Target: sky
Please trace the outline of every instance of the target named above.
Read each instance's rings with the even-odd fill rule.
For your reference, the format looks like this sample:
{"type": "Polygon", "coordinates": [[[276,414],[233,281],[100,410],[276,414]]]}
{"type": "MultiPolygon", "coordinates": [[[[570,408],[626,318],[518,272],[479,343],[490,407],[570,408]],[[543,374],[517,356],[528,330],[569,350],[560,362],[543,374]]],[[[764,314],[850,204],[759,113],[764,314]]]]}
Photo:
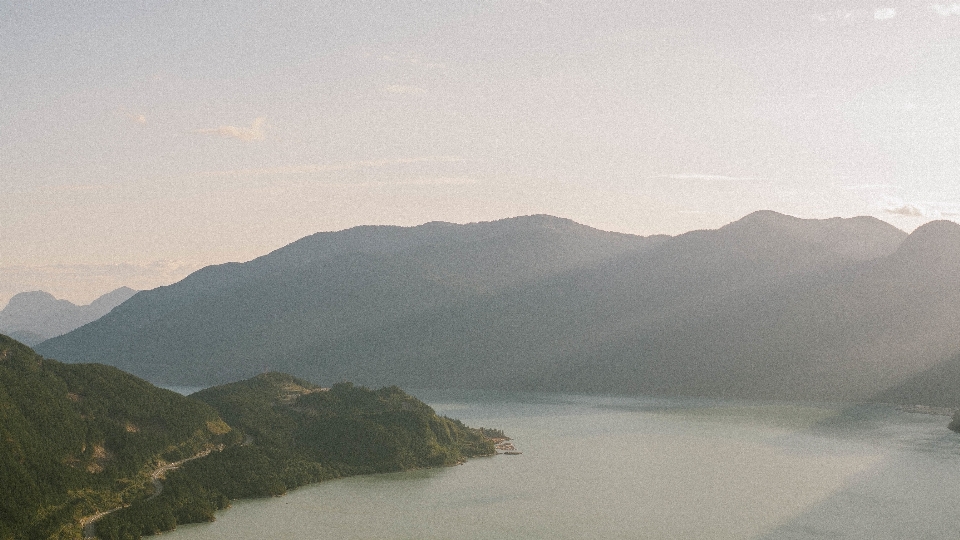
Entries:
{"type": "Polygon", "coordinates": [[[960,220],[960,2],[763,1],[385,0],[380,2],[266,1],[177,2],[173,0],[0,2],[0,307],[16,292],[41,289],[81,304],[121,285],[144,289],[171,283],[204,265],[252,259],[309,234],[367,224],[413,225],[436,220],[463,223],[540,213],[565,217],[601,229],[645,235],[716,228],[762,208],[805,218],[875,216],[909,232],[932,218],[960,220]]]}

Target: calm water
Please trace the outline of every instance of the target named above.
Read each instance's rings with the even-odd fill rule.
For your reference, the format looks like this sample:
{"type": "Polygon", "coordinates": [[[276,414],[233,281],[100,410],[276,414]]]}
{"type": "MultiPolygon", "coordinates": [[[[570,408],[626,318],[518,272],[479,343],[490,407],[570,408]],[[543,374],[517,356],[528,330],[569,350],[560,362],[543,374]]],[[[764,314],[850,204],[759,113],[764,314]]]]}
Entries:
{"type": "Polygon", "coordinates": [[[349,478],[301,488],[282,497],[236,502],[213,523],[184,526],[163,536],[172,540],[257,538],[404,539],[758,538],[762,539],[907,538],[957,538],[960,519],[960,437],[944,428],[949,418],[905,413],[881,406],[846,408],[823,406],[587,397],[564,395],[450,395],[417,393],[440,413],[461,419],[469,425],[502,427],[524,454],[476,459],[457,467],[349,478]]]}

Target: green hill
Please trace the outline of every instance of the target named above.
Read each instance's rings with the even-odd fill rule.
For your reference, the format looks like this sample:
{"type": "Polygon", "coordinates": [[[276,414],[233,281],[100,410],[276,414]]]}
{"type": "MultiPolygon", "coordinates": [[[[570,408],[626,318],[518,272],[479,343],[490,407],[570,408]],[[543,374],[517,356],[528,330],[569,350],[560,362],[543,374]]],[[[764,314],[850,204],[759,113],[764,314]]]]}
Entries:
{"type": "Polygon", "coordinates": [[[287,451],[302,459],[322,463],[325,467],[348,474],[395,471],[406,469],[457,464],[467,457],[493,454],[493,447],[478,430],[467,428],[459,421],[437,416],[430,407],[396,387],[386,387],[375,391],[348,383],[340,383],[327,390],[285,374],[267,373],[248,380],[208,389],[191,396],[212,406],[232,425],[240,429],[254,446],[287,451]]]}
{"type": "Polygon", "coordinates": [[[212,520],[215,510],[225,507],[231,499],[280,495],[293,487],[343,476],[457,464],[468,457],[494,454],[493,444],[478,431],[457,421],[437,416],[431,408],[393,386],[374,391],[344,382],[326,390],[286,374],[268,373],[244,381],[211,388],[190,396],[211,406],[243,435],[244,443],[187,463],[167,476],[162,494],[107,516],[97,526],[98,535],[107,539],[134,538],[171,528],[178,523],[212,520]]]}
{"type": "Polygon", "coordinates": [[[111,366],[84,364],[64,364],[38,356],[30,348],[0,334],[0,452],[0,538],[80,538],[80,518],[142,498],[151,492],[150,473],[160,462],[172,462],[197,453],[208,447],[228,441],[230,429],[209,405],[154,386],[111,366]]]}
{"type": "Polygon", "coordinates": [[[273,373],[205,390],[188,398],[159,388],[118,369],[98,364],[65,364],[43,358],[12,338],[0,335],[0,487],[0,540],[80,538],[82,524],[97,513],[112,511],[95,523],[96,535],[109,539],[129,539],[165,531],[184,523],[213,520],[214,512],[238,498],[277,495],[300,485],[342,476],[456,464],[468,457],[494,454],[493,444],[479,431],[454,420],[437,416],[430,407],[393,386],[374,391],[344,382],[326,390],[288,375],[273,373]]]}
{"type": "Polygon", "coordinates": [[[383,472],[422,467],[453,465],[468,457],[493,454],[493,445],[482,436],[479,430],[468,428],[458,421],[438,416],[429,406],[394,386],[373,390],[347,383],[339,383],[326,390],[283,373],[267,373],[245,381],[207,389],[191,396],[212,406],[231,424],[252,437],[255,445],[290,449],[302,455],[350,472],[383,472]]]}

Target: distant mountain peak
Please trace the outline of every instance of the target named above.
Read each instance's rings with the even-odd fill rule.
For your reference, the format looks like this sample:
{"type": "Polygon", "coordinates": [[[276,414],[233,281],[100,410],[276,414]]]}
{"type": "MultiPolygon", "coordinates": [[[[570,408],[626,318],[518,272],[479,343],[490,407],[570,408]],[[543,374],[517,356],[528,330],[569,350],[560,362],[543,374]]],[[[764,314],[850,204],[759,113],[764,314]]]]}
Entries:
{"type": "Polygon", "coordinates": [[[897,255],[902,258],[924,259],[953,260],[960,262],[960,224],[946,220],[935,220],[920,226],[904,240],[897,251],[897,255]]]}
{"type": "Polygon", "coordinates": [[[127,287],[121,287],[102,296],[88,305],[79,306],[67,300],[58,299],[48,292],[42,291],[32,291],[19,293],[11,298],[6,307],[0,311],[0,332],[15,334],[29,345],[35,345],[51,337],[63,334],[99,318],[138,292],[127,287]]]}
{"type": "Polygon", "coordinates": [[[565,218],[554,216],[547,214],[532,214],[530,215],[526,215],[507,218],[497,221],[514,222],[521,222],[547,224],[566,224],[584,226],[568,218],[565,218]]]}
{"type": "Polygon", "coordinates": [[[724,228],[763,227],[799,227],[816,224],[831,227],[841,225],[853,225],[870,226],[878,229],[897,230],[893,225],[871,216],[859,216],[847,218],[833,217],[823,219],[811,218],[801,218],[770,210],[757,210],[725,226],[724,228]]]}
{"type": "Polygon", "coordinates": [[[57,300],[51,293],[45,291],[39,290],[34,291],[29,291],[18,293],[11,298],[25,299],[30,298],[42,299],[57,300]]]}
{"type": "Polygon", "coordinates": [[[960,237],[960,224],[949,220],[935,220],[926,223],[917,228],[909,236],[916,238],[935,237],[940,238],[951,237],[956,238],[960,237]]]}
{"type": "Polygon", "coordinates": [[[765,235],[774,232],[800,230],[821,220],[805,219],[792,216],[769,210],[760,210],[749,214],[720,228],[721,231],[734,232],[742,232],[765,235]]]}
{"type": "Polygon", "coordinates": [[[802,219],[771,210],[757,210],[732,223],[772,223],[794,221],[802,219]]]}
{"type": "Polygon", "coordinates": [[[906,233],[879,219],[864,216],[849,218],[808,219],[795,217],[769,210],[760,210],[752,213],[719,229],[728,241],[756,247],[762,245],[767,249],[776,250],[783,246],[798,242],[803,245],[855,260],[867,260],[887,256],[896,251],[905,237],[906,233]]]}
{"type": "Polygon", "coordinates": [[[54,306],[77,307],[71,301],[58,299],[51,294],[45,291],[38,290],[18,293],[11,298],[3,311],[11,313],[28,310],[48,308],[54,306]]]}
{"type": "Polygon", "coordinates": [[[441,225],[457,227],[484,227],[488,228],[511,227],[521,227],[526,228],[535,227],[556,229],[561,228],[565,229],[570,228],[575,228],[590,229],[591,227],[576,222],[570,219],[558,217],[547,214],[534,214],[503,218],[497,220],[474,222],[462,225],[453,224],[442,222],[433,222],[423,225],[441,225]]]}

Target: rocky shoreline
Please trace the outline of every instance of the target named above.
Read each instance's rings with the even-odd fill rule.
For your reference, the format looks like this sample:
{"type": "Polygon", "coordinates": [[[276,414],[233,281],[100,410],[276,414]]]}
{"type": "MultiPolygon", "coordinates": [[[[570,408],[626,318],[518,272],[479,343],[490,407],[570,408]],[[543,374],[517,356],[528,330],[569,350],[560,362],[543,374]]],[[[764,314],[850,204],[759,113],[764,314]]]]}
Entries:
{"type": "Polygon", "coordinates": [[[492,438],[497,454],[508,455],[520,455],[523,453],[518,450],[508,437],[501,438],[492,438]]]}

